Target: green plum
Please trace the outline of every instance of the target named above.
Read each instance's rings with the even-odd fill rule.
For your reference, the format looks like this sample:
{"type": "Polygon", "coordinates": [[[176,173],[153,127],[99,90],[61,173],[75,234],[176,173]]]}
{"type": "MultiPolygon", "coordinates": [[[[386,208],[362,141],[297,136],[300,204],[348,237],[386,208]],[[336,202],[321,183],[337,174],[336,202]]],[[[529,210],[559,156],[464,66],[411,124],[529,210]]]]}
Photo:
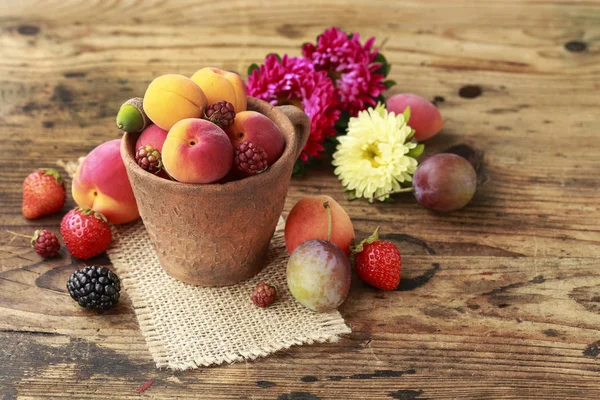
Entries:
{"type": "Polygon", "coordinates": [[[349,292],[351,281],[351,269],[348,258],[344,252],[336,245],[326,240],[317,239],[304,242],[294,250],[288,261],[287,268],[287,281],[290,292],[297,301],[313,311],[326,312],[337,309],[345,300],[349,292]]]}

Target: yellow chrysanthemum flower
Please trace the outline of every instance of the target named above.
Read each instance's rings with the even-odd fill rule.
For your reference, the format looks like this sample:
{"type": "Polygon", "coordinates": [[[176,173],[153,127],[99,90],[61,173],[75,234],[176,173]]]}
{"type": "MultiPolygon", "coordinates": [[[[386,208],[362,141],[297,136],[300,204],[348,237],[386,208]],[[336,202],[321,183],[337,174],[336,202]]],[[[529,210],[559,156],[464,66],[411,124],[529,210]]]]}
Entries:
{"type": "Polygon", "coordinates": [[[347,134],[338,137],[339,143],[333,157],[332,164],[336,167],[334,172],[339,178],[347,190],[353,192],[356,198],[367,198],[371,202],[375,199],[382,201],[388,198],[390,193],[401,190],[400,183],[412,181],[412,175],[415,171],[418,164],[416,158],[422,151],[424,145],[419,145],[415,142],[406,142],[411,137],[412,129],[406,124],[410,110],[404,114],[397,115],[388,112],[381,103],[377,107],[362,111],[357,116],[350,119],[348,126],[347,134]]]}

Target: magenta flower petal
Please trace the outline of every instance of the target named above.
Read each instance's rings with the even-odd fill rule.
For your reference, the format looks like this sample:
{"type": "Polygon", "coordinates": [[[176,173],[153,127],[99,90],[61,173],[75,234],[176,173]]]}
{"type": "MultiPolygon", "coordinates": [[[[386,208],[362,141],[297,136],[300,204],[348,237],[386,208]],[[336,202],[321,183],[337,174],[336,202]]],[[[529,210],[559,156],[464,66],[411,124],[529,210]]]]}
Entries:
{"type": "Polygon", "coordinates": [[[314,64],[315,70],[327,72],[328,76],[334,80],[337,94],[340,100],[339,105],[342,110],[346,110],[354,117],[367,106],[376,104],[375,98],[385,91],[384,76],[375,72],[381,65],[375,62],[378,52],[373,46],[375,38],[368,39],[363,46],[360,42],[360,35],[356,33],[350,37],[344,32],[335,27],[331,27],[318,36],[317,44],[308,43],[303,46],[303,56],[314,64]]]}
{"type": "Polygon", "coordinates": [[[309,156],[317,157],[324,149],[322,145],[327,136],[335,136],[336,132],[334,126],[340,114],[336,90],[325,71],[316,71],[312,63],[305,59],[284,55],[280,61],[276,55],[269,55],[259,69],[255,69],[248,78],[247,89],[248,95],[264,100],[273,105],[292,104],[301,106],[310,119],[311,125],[311,130],[309,138],[300,156],[303,161],[307,161],[309,156]]]}

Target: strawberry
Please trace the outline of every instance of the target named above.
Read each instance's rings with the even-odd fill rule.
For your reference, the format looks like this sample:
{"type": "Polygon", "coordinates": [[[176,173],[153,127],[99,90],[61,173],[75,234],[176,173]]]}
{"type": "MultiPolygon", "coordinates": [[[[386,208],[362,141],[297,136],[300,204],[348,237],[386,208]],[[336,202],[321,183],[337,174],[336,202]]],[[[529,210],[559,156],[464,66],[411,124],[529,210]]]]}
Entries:
{"type": "Polygon", "coordinates": [[[364,240],[356,246],[352,246],[352,250],[355,255],[355,267],[359,278],[368,284],[383,290],[392,290],[397,288],[400,282],[401,270],[401,256],[399,250],[392,242],[379,240],[377,227],[372,236],[364,240]]]}
{"type": "Polygon", "coordinates": [[[111,231],[106,218],[103,215],[85,207],[77,207],[66,214],[61,223],[60,231],[62,235],[68,250],[74,257],[85,260],[104,252],[108,247],[112,239],[111,231]]]}
{"type": "Polygon", "coordinates": [[[25,218],[30,219],[34,219],[57,211],[61,209],[65,203],[66,195],[64,183],[60,174],[54,169],[40,169],[28,175],[23,184],[23,197],[22,212],[25,218]]]}

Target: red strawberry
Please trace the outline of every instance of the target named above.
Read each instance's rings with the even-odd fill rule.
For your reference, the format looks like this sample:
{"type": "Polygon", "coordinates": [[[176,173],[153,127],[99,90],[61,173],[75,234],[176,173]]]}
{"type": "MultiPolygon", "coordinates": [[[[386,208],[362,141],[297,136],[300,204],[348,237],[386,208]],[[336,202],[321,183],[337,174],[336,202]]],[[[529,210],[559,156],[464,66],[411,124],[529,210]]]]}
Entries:
{"type": "Polygon", "coordinates": [[[77,207],[66,214],[61,223],[60,230],[65,242],[67,248],[72,255],[80,259],[85,260],[104,252],[108,247],[112,239],[111,231],[106,218],[103,215],[85,207],[77,207]]]}
{"type": "Polygon", "coordinates": [[[40,169],[28,175],[23,184],[23,197],[22,212],[25,218],[34,219],[58,211],[63,207],[66,197],[65,188],[63,180],[59,173],[54,169],[40,169]]]}
{"type": "Polygon", "coordinates": [[[378,227],[372,236],[364,240],[358,245],[353,247],[352,250],[355,254],[355,267],[359,278],[368,284],[383,290],[392,290],[397,288],[400,282],[401,270],[401,256],[397,247],[391,241],[382,241],[378,239],[378,227]]]}

